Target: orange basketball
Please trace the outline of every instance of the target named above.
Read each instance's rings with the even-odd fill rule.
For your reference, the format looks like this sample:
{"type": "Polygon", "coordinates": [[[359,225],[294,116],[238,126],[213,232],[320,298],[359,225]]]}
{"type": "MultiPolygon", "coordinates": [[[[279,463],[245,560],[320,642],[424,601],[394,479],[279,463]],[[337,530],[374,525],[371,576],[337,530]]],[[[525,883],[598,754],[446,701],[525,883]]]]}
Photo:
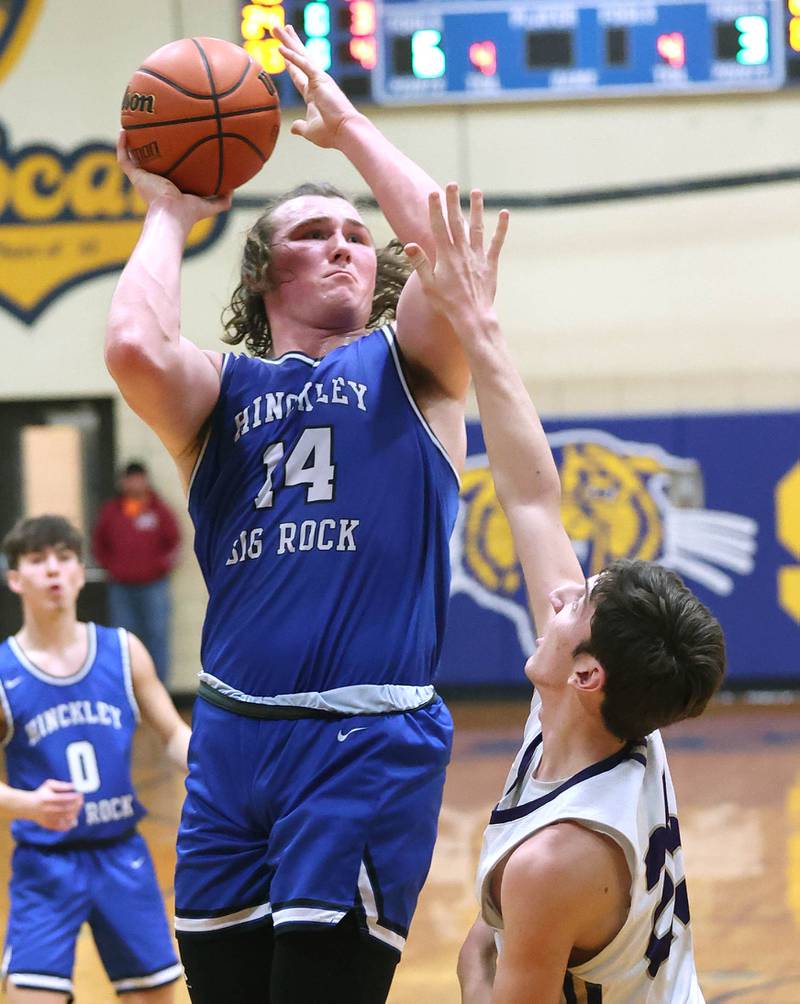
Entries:
{"type": "Polygon", "coordinates": [[[144,169],[168,178],[182,191],[204,197],[228,193],[254,176],[273,152],[280,126],[279,96],[271,79],[241,46],[220,39],[201,37],[182,39],[162,46],[149,56],[130,79],[122,102],[121,123],[127,134],[128,151],[135,162],[144,169]]]}

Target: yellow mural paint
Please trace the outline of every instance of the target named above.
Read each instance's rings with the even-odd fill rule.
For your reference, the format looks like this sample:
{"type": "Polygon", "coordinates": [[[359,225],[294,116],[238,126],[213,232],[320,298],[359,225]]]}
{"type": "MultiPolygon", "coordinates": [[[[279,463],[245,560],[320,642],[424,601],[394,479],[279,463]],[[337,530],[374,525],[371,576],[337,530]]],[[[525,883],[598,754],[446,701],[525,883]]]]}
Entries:
{"type": "Polygon", "coordinates": [[[0,7],[0,38],[4,42],[0,55],[0,82],[9,73],[23,51],[44,4],[44,0],[25,0],[13,4],[0,7]],[[5,38],[7,32],[9,37],[5,38]]]}

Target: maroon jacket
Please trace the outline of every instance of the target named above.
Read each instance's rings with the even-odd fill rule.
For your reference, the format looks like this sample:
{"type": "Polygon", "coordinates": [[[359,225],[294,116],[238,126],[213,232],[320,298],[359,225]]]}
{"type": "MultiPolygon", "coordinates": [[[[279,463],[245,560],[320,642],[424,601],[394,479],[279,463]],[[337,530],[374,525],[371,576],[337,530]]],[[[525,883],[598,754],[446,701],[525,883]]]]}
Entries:
{"type": "Polygon", "coordinates": [[[146,584],[162,578],[173,569],[181,536],[173,511],[152,491],[137,514],[130,512],[132,502],[119,495],[102,505],[92,535],[92,548],[99,565],[105,569],[112,581],[128,584],[146,584]]]}

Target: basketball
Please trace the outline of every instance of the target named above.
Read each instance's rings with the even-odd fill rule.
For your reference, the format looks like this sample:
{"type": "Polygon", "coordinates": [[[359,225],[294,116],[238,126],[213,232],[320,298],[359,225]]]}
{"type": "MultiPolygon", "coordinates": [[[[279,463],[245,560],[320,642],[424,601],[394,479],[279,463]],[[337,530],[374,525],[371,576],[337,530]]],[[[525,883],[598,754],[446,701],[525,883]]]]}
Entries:
{"type": "Polygon", "coordinates": [[[279,97],[270,76],[238,45],[218,38],[197,37],[170,42],[153,52],[130,78],[122,103],[121,123],[127,134],[128,153],[138,166],[170,179],[182,192],[208,197],[228,193],[253,177],[273,152],[280,126],[279,97]]]}

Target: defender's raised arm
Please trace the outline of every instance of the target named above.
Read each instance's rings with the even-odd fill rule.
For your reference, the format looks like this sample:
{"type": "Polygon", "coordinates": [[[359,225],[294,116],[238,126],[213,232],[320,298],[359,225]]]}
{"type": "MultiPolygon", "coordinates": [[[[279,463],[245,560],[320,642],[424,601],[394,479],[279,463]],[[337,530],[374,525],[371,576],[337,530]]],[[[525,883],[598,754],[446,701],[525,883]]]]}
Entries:
{"type": "Polygon", "coordinates": [[[433,192],[429,201],[431,228],[435,240],[436,262],[433,266],[425,252],[415,244],[406,248],[433,307],[443,315],[448,316],[467,354],[475,385],[482,428],[499,501],[509,520],[515,545],[523,570],[538,631],[541,635],[554,612],[549,594],[566,582],[584,583],[583,574],[560,518],[560,479],[547,440],[529,395],[511,357],[493,305],[499,258],[508,227],[508,214],[503,210],[488,249],[484,250],[483,198],[480,192],[472,192],[469,225],[465,224],[460,208],[457,185],[447,185],[447,222],[444,217],[440,196],[433,192]]]}

